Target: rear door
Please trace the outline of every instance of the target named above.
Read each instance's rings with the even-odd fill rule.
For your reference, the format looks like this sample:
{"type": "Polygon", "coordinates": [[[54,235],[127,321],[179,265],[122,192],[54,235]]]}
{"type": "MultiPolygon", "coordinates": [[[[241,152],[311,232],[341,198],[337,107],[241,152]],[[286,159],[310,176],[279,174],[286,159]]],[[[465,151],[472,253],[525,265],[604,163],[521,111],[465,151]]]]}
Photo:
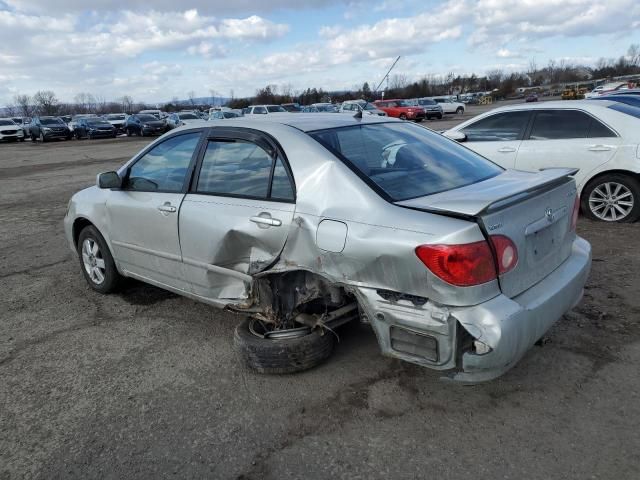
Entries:
{"type": "Polygon", "coordinates": [[[110,191],[106,203],[110,237],[115,258],[126,272],[153,282],[188,291],[182,267],[178,228],[178,213],[185,194],[191,170],[195,161],[195,153],[202,131],[196,131],[173,136],[157,144],[133,163],[129,168],[124,181],[123,189],[110,191]]]}
{"type": "Polygon", "coordinates": [[[212,129],[189,192],[183,201],[179,221],[180,237],[185,273],[194,294],[215,301],[226,301],[246,298],[247,287],[252,275],[265,269],[276,261],[285,244],[295,208],[295,187],[284,155],[271,140],[254,131],[235,128],[212,129]]]}
{"type": "Polygon", "coordinates": [[[467,137],[464,145],[496,163],[504,168],[515,168],[516,158],[530,118],[530,111],[526,110],[518,110],[520,111],[499,112],[480,119],[461,130],[467,137]]]}
{"type": "Polygon", "coordinates": [[[620,143],[620,139],[612,130],[597,119],[583,111],[578,110],[560,109],[535,110],[531,126],[520,146],[517,155],[516,168],[531,171],[555,167],[568,167],[580,169],[576,175],[576,181],[579,186],[587,174],[613,157],[620,143]]]}

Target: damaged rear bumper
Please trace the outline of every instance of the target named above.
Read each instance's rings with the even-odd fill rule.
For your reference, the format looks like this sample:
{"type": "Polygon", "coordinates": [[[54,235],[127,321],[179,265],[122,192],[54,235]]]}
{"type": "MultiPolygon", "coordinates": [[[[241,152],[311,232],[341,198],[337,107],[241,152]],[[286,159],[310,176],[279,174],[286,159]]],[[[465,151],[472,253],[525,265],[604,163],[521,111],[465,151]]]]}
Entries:
{"type": "Polygon", "coordinates": [[[358,292],[362,306],[377,335],[383,354],[439,370],[449,370],[448,377],[459,382],[477,383],[494,379],[513,367],[534,343],[541,338],[551,326],[580,301],[591,266],[591,249],[589,243],[578,237],[573,244],[571,255],[565,262],[543,280],[523,293],[513,298],[501,295],[475,306],[465,307],[447,307],[427,301],[421,305],[403,299],[385,300],[376,290],[361,288],[358,292]],[[462,352],[458,339],[462,327],[476,340],[489,347],[487,354],[479,354],[467,346],[462,352]]]}

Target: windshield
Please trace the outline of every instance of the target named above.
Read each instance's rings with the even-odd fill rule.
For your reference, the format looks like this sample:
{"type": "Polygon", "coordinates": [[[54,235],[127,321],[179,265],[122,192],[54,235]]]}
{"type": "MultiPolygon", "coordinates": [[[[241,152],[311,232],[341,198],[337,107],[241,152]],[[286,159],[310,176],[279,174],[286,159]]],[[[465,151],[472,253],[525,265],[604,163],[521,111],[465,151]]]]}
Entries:
{"type": "Polygon", "coordinates": [[[142,115],[138,115],[139,120],[144,121],[158,121],[158,118],[152,115],[148,114],[140,114],[142,115]]]}
{"type": "Polygon", "coordinates": [[[12,120],[8,120],[0,119],[0,126],[15,126],[15,124],[12,120]]]}
{"type": "Polygon", "coordinates": [[[272,113],[281,112],[287,112],[287,110],[280,106],[268,106],[267,108],[268,112],[272,113]]]}
{"type": "Polygon", "coordinates": [[[110,125],[109,123],[104,120],[100,119],[87,119],[87,124],[90,125],[97,125],[95,126],[104,125],[110,125]]]}
{"type": "Polygon", "coordinates": [[[234,118],[239,116],[239,115],[233,112],[224,112],[223,115],[224,118],[234,118]]]}
{"type": "Polygon", "coordinates": [[[469,150],[427,129],[410,124],[384,123],[339,128],[310,133],[310,135],[339,157],[369,183],[379,193],[394,202],[429,195],[479,182],[497,175],[501,172],[501,168],[469,150]]]}
{"type": "Polygon", "coordinates": [[[627,114],[640,119],[640,107],[630,105],[623,103],[617,103],[608,107],[608,108],[627,114]]]}
{"type": "Polygon", "coordinates": [[[399,106],[404,107],[410,107],[414,105],[405,100],[401,100],[397,102],[399,106]]]}
{"type": "Polygon", "coordinates": [[[426,99],[422,99],[418,101],[419,105],[436,105],[436,102],[432,100],[426,99]]]}
{"type": "Polygon", "coordinates": [[[199,119],[199,117],[192,113],[182,113],[178,115],[181,120],[188,119],[199,119]]]}
{"type": "MultiPolygon", "coordinates": [[[[369,110],[373,111],[374,110],[378,110],[376,106],[374,104],[368,103],[367,102],[365,109],[365,110],[369,110]]],[[[361,108],[363,105],[364,104],[360,104],[361,108]]]]}
{"type": "Polygon", "coordinates": [[[107,118],[107,120],[123,120],[125,119],[125,115],[109,115],[105,118],[107,118]]]}
{"type": "Polygon", "coordinates": [[[61,119],[56,118],[41,118],[41,120],[40,120],[42,125],[60,125],[64,123],[60,120],[61,119]]]}

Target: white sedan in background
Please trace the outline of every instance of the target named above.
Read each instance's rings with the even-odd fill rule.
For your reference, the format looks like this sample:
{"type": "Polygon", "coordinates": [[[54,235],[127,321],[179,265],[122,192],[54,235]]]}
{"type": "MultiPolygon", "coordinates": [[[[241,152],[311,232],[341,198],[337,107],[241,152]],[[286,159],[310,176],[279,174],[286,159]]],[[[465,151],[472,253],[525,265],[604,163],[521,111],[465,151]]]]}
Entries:
{"type": "Polygon", "coordinates": [[[454,139],[503,167],[532,171],[556,167],[570,167],[578,169],[575,178],[578,190],[581,196],[582,213],[593,219],[614,222],[634,222],[640,217],[640,108],[612,101],[581,101],[569,102],[546,102],[538,104],[522,104],[498,108],[473,118],[445,132],[445,136],[454,139]]]}

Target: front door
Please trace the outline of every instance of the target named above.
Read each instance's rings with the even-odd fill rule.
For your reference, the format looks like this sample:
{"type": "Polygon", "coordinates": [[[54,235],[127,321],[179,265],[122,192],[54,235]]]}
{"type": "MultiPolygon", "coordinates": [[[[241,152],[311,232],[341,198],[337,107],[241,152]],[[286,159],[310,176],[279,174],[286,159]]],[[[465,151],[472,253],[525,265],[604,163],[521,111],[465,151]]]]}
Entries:
{"type": "Polygon", "coordinates": [[[106,204],[109,226],[109,233],[115,259],[124,273],[154,283],[188,291],[182,267],[178,227],[178,215],[186,190],[187,178],[191,161],[195,159],[195,151],[202,132],[198,131],[171,137],[155,146],[141,157],[128,169],[122,190],[109,191],[106,204]]]}
{"type": "Polygon", "coordinates": [[[530,115],[529,111],[514,111],[512,112],[502,112],[484,117],[461,130],[466,135],[465,146],[475,151],[504,168],[514,168],[519,147],[528,123],[530,115]]]}
{"type": "Polygon", "coordinates": [[[257,135],[244,135],[237,130],[227,135],[221,128],[209,138],[203,158],[198,166],[192,188],[183,201],[180,213],[179,225],[184,269],[194,294],[222,303],[246,298],[247,288],[251,281],[251,275],[266,269],[277,260],[287,239],[295,208],[295,191],[292,176],[281,154],[268,140],[257,135]]]}

